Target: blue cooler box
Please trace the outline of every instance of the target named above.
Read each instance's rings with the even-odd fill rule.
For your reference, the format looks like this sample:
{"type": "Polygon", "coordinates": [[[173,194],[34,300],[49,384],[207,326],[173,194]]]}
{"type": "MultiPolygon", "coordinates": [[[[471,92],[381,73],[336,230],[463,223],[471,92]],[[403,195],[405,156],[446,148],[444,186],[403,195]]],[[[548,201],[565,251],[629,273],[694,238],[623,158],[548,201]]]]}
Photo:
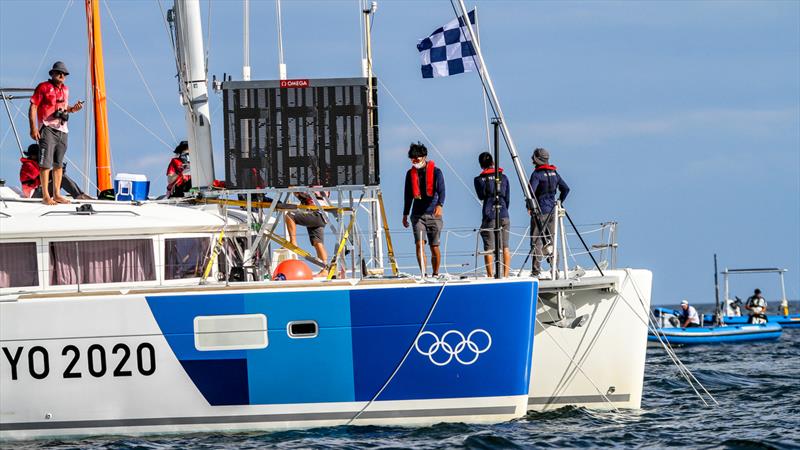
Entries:
{"type": "Polygon", "coordinates": [[[115,199],[118,201],[138,201],[147,200],[149,192],[150,183],[145,175],[139,174],[118,173],[114,179],[114,185],[115,199]]]}

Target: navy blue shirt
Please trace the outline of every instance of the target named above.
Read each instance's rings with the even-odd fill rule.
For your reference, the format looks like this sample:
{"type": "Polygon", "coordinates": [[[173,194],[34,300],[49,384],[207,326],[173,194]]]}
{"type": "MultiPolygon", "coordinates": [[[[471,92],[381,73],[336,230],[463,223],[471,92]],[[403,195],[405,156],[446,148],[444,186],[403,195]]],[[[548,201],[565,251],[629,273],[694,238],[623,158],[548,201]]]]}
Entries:
{"type": "Polygon", "coordinates": [[[403,215],[406,216],[410,214],[418,216],[425,214],[433,214],[434,210],[437,205],[444,205],[445,197],[445,185],[442,171],[438,167],[434,167],[433,197],[427,196],[426,183],[426,171],[429,166],[417,170],[419,183],[419,190],[421,194],[421,199],[414,199],[411,178],[411,170],[407,171],[405,179],[404,202],[403,215]]]}
{"type": "Polygon", "coordinates": [[[531,174],[530,181],[530,187],[536,198],[540,207],[541,213],[547,214],[551,212],[555,206],[556,201],[555,196],[558,190],[560,193],[559,200],[563,203],[567,196],[570,190],[568,186],[555,170],[545,169],[540,170],[536,170],[531,174]]]}
{"type": "MultiPolygon", "coordinates": [[[[476,193],[479,199],[483,201],[482,214],[482,218],[484,222],[494,220],[495,216],[495,176],[492,168],[490,173],[483,173],[474,178],[474,185],[476,193]]],[[[506,175],[501,173],[501,180],[499,200],[500,208],[500,219],[509,217],[508,208],[510,201],[510,196],[509,181],[506,175]]]]}

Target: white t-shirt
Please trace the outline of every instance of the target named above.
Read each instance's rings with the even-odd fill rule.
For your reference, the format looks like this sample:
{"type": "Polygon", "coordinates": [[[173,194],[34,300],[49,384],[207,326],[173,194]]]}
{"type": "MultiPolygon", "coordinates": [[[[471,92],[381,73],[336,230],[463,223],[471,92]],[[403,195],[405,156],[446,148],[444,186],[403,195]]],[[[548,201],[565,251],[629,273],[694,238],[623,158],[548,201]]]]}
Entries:
{"type": "Polygon", "coordinates": [[[700,321],[699,316],[697,311],[693,306],[689,305],[688,308],[688,319],[689,323],[700,325],[700,321]]]}

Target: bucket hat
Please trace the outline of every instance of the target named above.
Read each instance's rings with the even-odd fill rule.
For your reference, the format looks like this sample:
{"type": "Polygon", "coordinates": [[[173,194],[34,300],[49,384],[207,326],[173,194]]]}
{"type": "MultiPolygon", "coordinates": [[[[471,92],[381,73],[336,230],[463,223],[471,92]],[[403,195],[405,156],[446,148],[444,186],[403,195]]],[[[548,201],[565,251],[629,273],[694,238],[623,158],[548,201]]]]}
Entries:
{"type": "Polygon", "coordinates": [[[537,148],[534,152],[532,157],[534,163],[538,165],[549,164],[549,160],[550,154],[546,149],[542,148],[537,148]]]}
{"type": "Polygon", "coordinates": [[[69,75],[69,72],[64,62],[60,61],[56,61],[53,65],[52,69],[49,71],[49,75],[52,75],[54,71],[55,72],[60,72],[66,74],[64,75],[69,75]]]}

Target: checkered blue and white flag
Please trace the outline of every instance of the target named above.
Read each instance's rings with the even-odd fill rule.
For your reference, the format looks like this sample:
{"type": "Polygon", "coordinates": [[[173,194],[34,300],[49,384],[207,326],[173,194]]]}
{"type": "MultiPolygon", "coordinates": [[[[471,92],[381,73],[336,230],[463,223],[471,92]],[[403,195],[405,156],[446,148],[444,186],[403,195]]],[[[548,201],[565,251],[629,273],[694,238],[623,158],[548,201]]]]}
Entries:
{"type": "MultiPolygon", "coordinates": [[[[462,16],[449,22],[445,25],[437,29],[429,36],[421,40],[417,46],[420,53],[422,65],[421,69],[423,78],[444,77],[466,72],[472,72],[477,70],[477,60],[475,50],[470,39],[468,30],[462,16]]],[[[467,14],[471,24],[476,25],[475,8],[467,14]]]]}

